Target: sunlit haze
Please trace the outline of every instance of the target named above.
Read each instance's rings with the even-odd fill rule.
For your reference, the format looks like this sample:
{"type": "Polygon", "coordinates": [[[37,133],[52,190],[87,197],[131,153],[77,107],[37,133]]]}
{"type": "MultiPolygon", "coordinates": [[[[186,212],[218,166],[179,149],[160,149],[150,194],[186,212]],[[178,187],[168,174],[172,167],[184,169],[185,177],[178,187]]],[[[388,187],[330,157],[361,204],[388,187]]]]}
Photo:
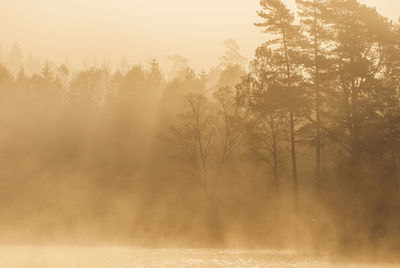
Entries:
{"type": "Polygon", "coordinates": [[[400,11],[400,0],[0,0],[0,268],[139,268],[234,268],[290,268],[389,268],[400,267],[400,11]]]}
{"type": "MultiPolygon", "coordinates": [[[[252,23],[259,21],[255,12],[259,7],[259,0],[206,0],[202,1],[188,0],[116,0],[112,1],[104,0],[0,0],[0,44],[3,48],[3,53],[15,42],[19,43],[24,52],[61,62],[67,59],[75,65],[85,63],[103,63],[105,60],[117,65],[124,54],[130,62],[145,62],[150,58],[155,57],[168,69],[168,56],[178,54],[190,59],[190,64],[197,70],[217,65],[219,57],[223,54],[223,40],[231,38],[236,39],[246,57],[251,58],[257,45],[266,38],[252,23]]],[[[400,2],[392,0],[361,0],[367,4],[376,6],[379,12],[397,21],[400,2]]],[[[285,0],[290,6],[295,7],[293,0],[285,0]]]]}

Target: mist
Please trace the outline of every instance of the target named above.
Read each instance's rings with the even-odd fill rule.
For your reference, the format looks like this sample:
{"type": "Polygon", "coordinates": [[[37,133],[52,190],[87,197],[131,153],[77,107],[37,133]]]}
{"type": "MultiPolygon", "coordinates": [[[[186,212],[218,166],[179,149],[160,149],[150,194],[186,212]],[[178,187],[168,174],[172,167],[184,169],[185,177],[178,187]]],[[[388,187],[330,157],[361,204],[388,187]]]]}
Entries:
{"type": "MultiPolygon", "coordinates": [[[[219,57],[224,53],[223,40],[234,38],[240,45],[242,54],[249,59],[253,56],[254,49],[267,38],[253,24],[257,19],[256,11],[260,5],[258,0],[245,1],[185,1],[177,0],[165,2],[160,0],[152,1],[135,0],[131,1],[120,0],[114,1],[91,1],[65,0],[53,1],[41,0],[33,2],[28,0],[9,1],[3,0],[0,4],[1,13],[0,22],[1,37],[0,46],[3,55],[7,54],[15,42],[19,43],[27,59],[30,54],[43,60],[48,59],[60,64],[66,61],[79,68],[106,62],[118,67],[124,55],[131,62],[144,64],[153,57],[157,58],[163,68],[168,69],[172,67],[168,57],[178,54],[190,59],[191,66],[197,71],[211,68],[219,63],[219,57]]],[[[397,11],[400,6],[396,1],[384,0],[363,0],[360,2],[377,7],[379,12],[393,20],[398,21],[397,11]]],[[[284,3],[294,10],[296,6],[294,0],[285,0],[284,3]]]]}
{"type": "Polygon", "coordinates": [[[110,267],[104,264],[135,267],[285,267],[395,267],[399,261],[400,236],[399,133],[400,113],[399,54],[400,26],[395,11],[400,4],[387,1],[325,0],[282,1],[278,0],[198,2],[190,1],[40,1],[1,1],[0,24],[0,140],[0,264],[9,267],[110,267]]]}

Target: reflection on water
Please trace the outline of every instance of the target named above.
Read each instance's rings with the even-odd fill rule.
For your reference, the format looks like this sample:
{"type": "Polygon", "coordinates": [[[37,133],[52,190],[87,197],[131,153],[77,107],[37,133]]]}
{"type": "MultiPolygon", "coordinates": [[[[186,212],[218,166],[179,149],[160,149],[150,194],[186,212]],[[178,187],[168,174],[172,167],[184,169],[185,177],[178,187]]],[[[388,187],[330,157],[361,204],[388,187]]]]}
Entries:
{"type": "Polygon", "coordinates": [[[258,267],[281,268],[291,267],[308,268],[314,267],[319,268],[342,267],[347,268],[366,267],[375,268],[384,267],[386,268],[397,267],[388,265],[346,264],[333,261],[321,260],[314,260],[308,257],[302,256],[292,251],[246,250],[170,249],[139,249],[117,248],[80,248],[76,247],[72,248],[50,247],[2,247],[0,250],[0,267],[13,268],[138,268],[157,267],[161,268],[174,267],[184,268],[205,267],[258,267]]]}

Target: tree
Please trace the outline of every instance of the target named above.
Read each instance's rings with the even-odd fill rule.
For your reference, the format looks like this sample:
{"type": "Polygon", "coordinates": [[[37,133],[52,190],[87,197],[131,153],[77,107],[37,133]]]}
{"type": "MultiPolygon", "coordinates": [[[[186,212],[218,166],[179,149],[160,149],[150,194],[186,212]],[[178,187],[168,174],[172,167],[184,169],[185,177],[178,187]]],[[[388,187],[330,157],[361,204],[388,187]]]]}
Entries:
{"type": "Polygon", "coordinates": [[[322,116],[325,103],[326,94],[323,93],[330,87],[332,79],[332,62],[329,57],[331,53],[330,48],[332,41],[333,30],[327,19],[329,15],[329,1],[325,0],[296,0],[299,16],[301,21],[301,25],[305,33],[305,39],[303,43],[303,55],[302,59],[310,81],[309,82],[312,89],[310,99],[313,105],[314,115],[315,119],[313,120],[315,131],[315,139],[313,143],[315,147],[315,184],[319,190],[321,181],[322,167],[321,159],[322,141],[322,116]]]}
{"type": "MultiPolygon", "coordinates": [[[[209,204],[214,207],[216,206],[215,197],[218,176],[221,168],[235,143],[235,138],[230,137],[230,129],[227,117],[228,110],[222,110],[224,123],[223,128],[218,127],[218,119],[215,108],[209,100],[204,96],[200,94],[189,93],[185,98],[185,102],[183,111],[180,115],[177,127],[172,128],[172,135],[170,139],[179,151],[177,157],[182,161],[181,163],[187,178],[201,187],[209,204]]],[[[225,103],[222,93],[219,93],[220,102],[225,103]]],[[[229,108],[224,105],[221,107],[229,108]]]]}
{"type": "Polygon", "coordinates": [[[0,65],[3,65],[4,61],[3,49],[2,48],[1,43],[0,46],[0,65]]]}
{"type": "Polygon", "coordinates": [[[224,45],[226,49],[226,51],[224,56],[220,57],[221,65],[225,68],[238,65],[236,66],[242,67],[247,62],[247,58],[240,54],[240,48],[236,40],[232,39],[229,39],[224,41],[224,45]]]}
{"type": "Polygon", "coordinates": [[[219,173],[226,162],[229,158],[239,146],[242,142],[243,131],[242,127],[242,123],[240,117],[240,108],[238,100],[238,97],[231,88],[227,87],[222,87],[214,93],[213,96],[215,101],[216,117],[216,128],[220,145],[220,156],[219,173]]]}
{"type": "Polygon", "coordinates": [[[189,61],[190,60],[182,56],[176,54],[167,58],[172,62],[172,67],[170,73],[170,78],[174,79],[182,75],[189,67],[188,63],[189,61]]]}
{"type": "Polygon", "coordinates": [[[16,75],[19,70],[23,67],[23,61],[24,61],[22,52],[20,47],[18,43],[14,43],[6,59],[6,65],[12,74],[16,75]]]}
{"type": "Polygon", "coordinates": [[[278,79],[280,83],[280,88],[282,88],[282,94],[285,94],[287,98],[287,108],[289,115],[291,152],[293,188],[296,207],[298,203],[297,199],[298,193],[298,174],[297,170],[295,126],[295,113],[299,105],[300,87],[300,78],[298,58],[299,58],[299,44],[302,40],[300,27],[294,24],[294,14],[279,0],[260,0],[261,9],[258,13],[259,17],[263,19],[263,22],[254,24],[258,27],[264,28],[264,33],[272,34],[275,38],[266,43],[273,51],[272,57],[276,58],[278,73],[278,79]]]}
{"type": "Polygon", "coordinates": [[[80,106],[87,106],[91,107],[98,106],[104,104],[106,95],[107,96],[109,76],[108,70],[94,67],[86,70],[82,70],[73,77],[70,84],[69,97],[69,103],[80,106]]]}
{"type": "Polygon", "coordinates": [[[244,105],[247,112],[244,118],[247,137],[247,141],[250,150],[249,155],[252,160],[266,162],[271,168],[273,172],[274,183],[276,192],[279,192],[280,180],[280,163],[285,157],[282,143],[283,143],[286,137],[285,133],[288,119],[285,101],[281,97],[284,90],[280,84],[278,64],[275,61],[272,50],[265,44],[256,49],[255,58],[250,64],[250,72],[244,77],[242,81],[237,87],[238,95],[242,97],[242,105],[244,105]]]}
{"type": "Polygon", "coordinates": [[[177,119],[176,115],[180,113],[184,106],[185,101],[184,100],[186,95],[190,93],[199,94],[203,94],[205,91],[205,86],[203,82],[199,78],[193,70],[189,68],[184,69],[180,75],[174,79],[169,81],[166,85],[162,93],[159,105],[159,111],[161,128],[176,124],[177,119]]]}
{"type": "Polygon", "coordinates": [[[42,71],[41,69],[41,74],[42,78],[49,82],[52,82],[54,78],[52,70],[50,66],[50,64],[48,60],[47,60],[43,66],[42,71]]]}
{"type": "Polygon", "coordinates": [[[222,185],[221,180],[229,165],[231,157],[240,146],[242,139],[241,123],[237,115],[238,111],[235,95],[229,88],[225,87],[220,89],[214,93],[212,101],[202,94],[196,93],[190,93],[186,95],[182,113],[179,114],[179,120],[172,129],[168,139],[173,146],[175,158],[178,161],[176,166],[184,177],[202,190],[208,205],[208,218],[213,237],[216,242],[220,242],[221,236],[223,229],[221,228],[222,222],[219,205],[220,199],[219,193],[222,185]]]}
{"type": "Polygon", "coordinates": [[[366,145],[364,137],[364,130],[368,123],[367,110],[375,101],[372,97],[373,90],[379,83],[379,78],[384,67],[384,54],[385,40],[389,30],[386,20],[379,15],[374,9],[361,5],[356,0],[333,0],[330,6],[330,23],[332,23],[335,30],[332,40],[334,40],[332,54],[334,58],[335,78],[335,84],[336,90],[329,93],[328,97],[331,99],[329,112],[331,127],[335,129],[340,129],[341,135],[337,138],[345,149],[349,157],[349,163],[353,179],[359,177],[361,172],[359,165],[366,145]]]}
{"type": "Polygon", "coordinates": [[[242,76],[245,75],[245,71],[238,65],[230,65],[226,67],[225,67],[220,74],[219,77],[218,81],[215,87],[218,89],[222,87],[226,87],[233,88],[240,82],[242,76]]]}
{"type": "Polygon", "coordinates": [[[148,71],[148,79],[150,83],[150,87],[151,89],[155,94],[155,95],[159,96],[161,89],[161,88],[165,82],[163,73],[158,62],[154,57],[150,62],[149,64],[148,71]]]}

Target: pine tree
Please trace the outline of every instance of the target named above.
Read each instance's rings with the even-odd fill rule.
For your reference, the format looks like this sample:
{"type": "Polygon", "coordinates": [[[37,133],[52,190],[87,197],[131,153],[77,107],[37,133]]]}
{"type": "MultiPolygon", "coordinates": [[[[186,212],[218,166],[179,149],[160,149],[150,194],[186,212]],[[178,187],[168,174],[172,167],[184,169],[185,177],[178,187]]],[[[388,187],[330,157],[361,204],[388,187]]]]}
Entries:
{"type": "Polygon", "coordinates": [[[322,145],[322,121],[323,107],[325,103],[325,96],[324,92],[328,89],[331,81],[332,65],[329,57],[330,53],[329,44],[331,41],[333,30],[327,20],[329,5],[329,0],[296,0],[299,16],[301,21],[301,25],[305,33],[305,41],[303,44],[303,58],[304,65],[310,79],[310,86],[312,89],[310,99],[312,101],[315,118],[312,123],[315,127],[315,140],[313,143],[315,146],[315,184],[319,191],[320,187],[322,170],[321,156],[322,145]]]}
{"type": "Polygon", "coordinates": [[[292,175],[296,207],[298,203],[298,174],[297,170],[295,126],[295,113],[298,107],[300,92],[300,75],[298,71],[299,67],[298,61],[300,50],[299,45],[302,39],[300,32],[301,30],[299,26],[295,25],[295,18],[293,13],[283,4],[281,0],[260,0],[261,9],[258,13],[259,17],[263,19],[263,22],[254,25],[264,28],[265,33],[273,35],[275,38],[267,42],[267,45],[271,47],[273,51],[272,57],[276,58],[277,68],[279,71],[279,75],[282,88],[282,97],[286,98],[287,102],[287,108],[289,116],[291,153],[292,167],[292,175]]]}
{"type": "Polygon", "coordinates": [[[17,74],[21,67],[22,68],[23,67],[24,59],[21,49],[18,43],[14,43],[7,57],[6,61],[6,65],[10,72],[14,74],[14,75],[17,74]]]}
{"type": "Polygon", "coordinates": [[[43,80],[44,78],[46,82],[50,83],[52,82],[54,78],[52,72],[49,61],[46,61],[41,71],[41,76],[42,74],[43,80]]]}
{"type": "Polygon", "coordinates": [[[362,5],[355,0],[332,0],[330,3],[330,14],[329,19],[335,30],[332,36],[332,42],[333,48],[332,52],[335,62],[336,81],[335,86],[336,90],[330,93],[331,103],[330,114],[335,128],[342,129],[342,133],[340,139],[349,156],[349,163],[353,178],[360,177],[358,168],[364,151],[367,145],[367,140],[363,137],[365,132],[364,130],[368,125],[367,111],[375,101],[372,97],[373,90],[379,82],[381,74],[384,69],[384,52],[389,30],[387,21],[377,13],[375,9],[362,5]]]}

